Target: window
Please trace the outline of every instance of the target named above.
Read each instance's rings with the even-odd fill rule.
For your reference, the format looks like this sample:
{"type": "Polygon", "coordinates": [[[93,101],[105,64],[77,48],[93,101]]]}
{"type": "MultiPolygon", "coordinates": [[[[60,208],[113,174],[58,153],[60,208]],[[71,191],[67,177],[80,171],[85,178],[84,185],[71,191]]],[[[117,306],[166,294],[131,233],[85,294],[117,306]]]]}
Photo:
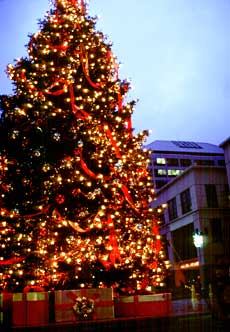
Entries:
{"type": "Polygon", "coordinates": [[[181,171],[182,170],[174,169],[169,169],[168,172],[168,176],[173,177],[180,175],[181,171]]]}
{"type": "Polygon", "coordinates": [[[189,159],[180,159],[180,163],[182,167],[189,167],[191,164],[191,160],[189,159]]]}
{"type": "Polygon", "coordinates": [[[218,203],[216,190],[216,186],[213,184],[206,184],[205,186],[206,198],[207,202],[207,206],[210,208],[216,208],[218,207],[218,203]]]}
{"type": "Polygon", "coordinates": [[[167,158],[167,165],[170,166],[178,166],[179,162],[178,163],[178,159],[174,158],[167,158]]]}
{"type": "Polygon", "coordinates": [[[191,223],[176,230],[171,232],[173,248],[173,252],[175,261],[179,261],[183,260],[190,259],[197,257],[197,253],[196,249],[194,245],[192,236],[194,229],[193,223],[191,223]]]}
{"type": "Polygon", "coordinates": [[[166,159],[164,158],[156,158],[156,164],[159,165],[165,165],[166,163],[166,159]]]}
{"type": "Polygon", "coordinates": [[[176,197],[172,198],[171,200],[169,200],[167,204],[168,204],[168,209],[169,219],[170,221],[177,218],[178,214],[177,216],[177,206],[176,197]]]}
{"type": "Polygon", "coordinates": [[[156,180],[155,183],[157,189],[158,189],[164,186],[167,182],[167,180],[156,180]]]}
{"type": "Polygon", "coordinates": [[[214,160],[195,160],[195,165],[204,166],[214,166],[214,160]]]}
{"type": "Polygon", "coordinates": [[[225,160],[218,160],[218,166],[225,166],[225,160]]]}
{"type": "Polygon", "coordinates": [[[164,169],[155,169],[155,176],[158,177],[165,177],[167,174],[166,170],[164,169]]]}
{"type": "Polygon", "coordinates": [[[221,219],[217,218],[213,218],[215,219],[211,219],[211,230],[212,240],[214,243],[219,242],[221,242],[223,238],[222,235],[222,226],[221,219]]]}
{"type": "Polygon", "coordinates": [[[191,211],[192,207],[191,200],[190,192],[189,188],[187,189],[180,194],[181,206],[182,210],[182,214],[184,214],[190,211],[191,211]]]}

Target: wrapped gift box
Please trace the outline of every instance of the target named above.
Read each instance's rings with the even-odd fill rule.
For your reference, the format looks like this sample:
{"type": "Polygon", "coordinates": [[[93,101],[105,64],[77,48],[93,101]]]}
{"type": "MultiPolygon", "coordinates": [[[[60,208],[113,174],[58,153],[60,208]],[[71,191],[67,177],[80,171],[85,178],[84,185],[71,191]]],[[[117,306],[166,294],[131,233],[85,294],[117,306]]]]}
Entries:
{"type": "Polygon", "coordinates": [[[12,320],[13,326],[40,326],[49,323],[49,292],[29,292],[27,293],[17,293],[13,294],[13,315],[12,320]]]}
{"type": "Polygon", "coordinates": [[[94,304],[94,308],[93,312],[86,317],[86,319],[110,319],[114,318],[114,313],[113,290],[110,288],[101,288],[97,289],[85,289],[73,290],[55,291],[55,321],[58,322],[75,321],[79,319],[78,315],[76,313],[73,308],[75,304],[78,297],[82,298],[83,297],[92,300],[94,304]]]}
{"type": "Polygon", "coordinates": [[[163,294],[143,295],[125,296],[121,296],[114,299],[115,313],[115,317],[127,317],[150,316],[167,316],[172,312],[172,308],[171,293],[161,293],[163,294]]]}
{"type": "Polygon", "coordinates": [[[12,322],[13,326],[25,326],[26,324],[26,294],[24,293],[14,293],[13,296],[13,305],[12,322]]]}
{"type": "Polygon", "coordinates": [[[2,326],[7,327],[11,325],[12,309],[12,302],[13,294],[11,293],[1,293],[0,296],[0,326],[2,326]]]}

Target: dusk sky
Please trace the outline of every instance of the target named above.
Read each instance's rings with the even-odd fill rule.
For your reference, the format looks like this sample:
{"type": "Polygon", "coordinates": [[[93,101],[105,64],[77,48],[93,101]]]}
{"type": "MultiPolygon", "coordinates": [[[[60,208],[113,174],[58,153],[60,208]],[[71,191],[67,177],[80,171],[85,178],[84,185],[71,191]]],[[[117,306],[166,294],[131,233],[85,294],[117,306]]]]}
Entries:
{"type": "MultiPolygon", "coordinates": [[[[100,17],[97,24],[98,29],[104,33],[113,44],[113,49],[118,61],[122,63],[120,70],[120,78],[129,78],[132,83],[133,89],[129,94],[129,99],[139,99],[133,118],[133,125],[136,133],[146,129],[153,130],[147,142],[160,139],[169,140],[197,141],[213,143],[218,145],[230,136],[230,0],[97,0],[90,0],[88,10],[90,15],[100,17]]],[[[0,0],[0,41],[1,45],[0,60],[0,94],[8,94],[12,92],[12,86],[4,71],[8,63],[13,63],[13,59],[27,55],[25,45],[29,41],[28,34],[38,31],[38,19],[43,19],[45,13],[49,8],[49,0],[0,0]]]]}

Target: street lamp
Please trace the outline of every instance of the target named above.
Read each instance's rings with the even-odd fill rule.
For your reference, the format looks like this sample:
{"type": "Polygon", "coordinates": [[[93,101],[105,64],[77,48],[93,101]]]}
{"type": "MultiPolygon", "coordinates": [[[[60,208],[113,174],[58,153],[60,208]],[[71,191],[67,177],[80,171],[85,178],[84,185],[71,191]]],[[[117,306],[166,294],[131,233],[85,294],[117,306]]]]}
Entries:
{"type": "Polygon", "coordinates": [[[193,242],[196,248],[202,248],[204,244],[204,234],[200,231],[196,230],[193,234],[193,242]]]}

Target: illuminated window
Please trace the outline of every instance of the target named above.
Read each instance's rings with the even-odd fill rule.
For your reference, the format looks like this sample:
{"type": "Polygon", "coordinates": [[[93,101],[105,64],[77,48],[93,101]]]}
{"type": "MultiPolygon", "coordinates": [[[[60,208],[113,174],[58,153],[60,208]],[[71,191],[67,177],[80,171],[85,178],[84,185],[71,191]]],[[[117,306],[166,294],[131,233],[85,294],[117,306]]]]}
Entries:
{"type": "Polygon", "coordinates": [[[167,174],[166,170],[164,169],[155,169],[155,176],[158,177],[166,176],[167,174]]]}
{"type": "Polygon", "coordinates": [[[170,176],[174,177],[180,175],[181,171],[182,170],[174,169],[169,169],[168,172],[168,176],[170,176]]]}
{"type": "Polygon", "coordinates": [[[156,164],[161,165],[165,165],[166,163],[166,159],[164,158],[156,158],[156,164]]]}

